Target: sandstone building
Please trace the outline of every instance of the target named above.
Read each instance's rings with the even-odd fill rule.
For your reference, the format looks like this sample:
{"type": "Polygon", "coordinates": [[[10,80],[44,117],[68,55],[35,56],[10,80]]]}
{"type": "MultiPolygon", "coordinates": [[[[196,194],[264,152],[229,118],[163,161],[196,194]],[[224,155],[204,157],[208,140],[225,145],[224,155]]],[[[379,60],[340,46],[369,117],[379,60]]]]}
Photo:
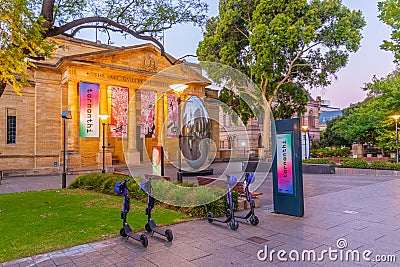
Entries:
{"type": "MultiPolygon", "coordinates": [[[[140,164],[150,156],[152,146],[162,145],[163,141],[176,148],[174,153],[169,154],[170,159],[175,159],[177,155],[178,138],[167,134],[168,129],[163,126],[167,121],[170,112],[167,101],[183,100],[192,95],[216,98],[218,93],[205,88],[209,83],[194,66],[176,68],[173,75],[167,73],[160,79],[149,79],[171,67],[171,63],[165,59],[154,45],[146,44],[127,47],[116,47],[65,37],[58,37],[53,40],[59,45],[52,58],[37,62],[37,68],[31,70],[31,85],[21,89],[22,96],[18,96],[11,87],[7,87],[0,99],[0,170],[19,170],[29,172],[59,172],[63,162],[63,120],[61,116],[62,111],[67,110],[71,111],[72,119],[66,120],[67,130],[66,140],[68,165],[69,170],[81,168],[85,166],[98,166],[102,164],[102,145],[104,139],[106,155],[104,159],[107,166],[120,163],[140,164]],[[175,97],[168,97],[176,94],[168,87],[172,84],[186,84],[188,89],[175,97]],[[151,127],[143,127],[144,117],[151,127]],[[101,120],[99,115],[107,115],[108,118],[101,120]],[[150,105],[144,108],[144,103],[150,105]]],[[[219,144],[218,126],[211,137],[219,144]]],[[[183,65],[178,62],[175,66],[183,65]]]]}

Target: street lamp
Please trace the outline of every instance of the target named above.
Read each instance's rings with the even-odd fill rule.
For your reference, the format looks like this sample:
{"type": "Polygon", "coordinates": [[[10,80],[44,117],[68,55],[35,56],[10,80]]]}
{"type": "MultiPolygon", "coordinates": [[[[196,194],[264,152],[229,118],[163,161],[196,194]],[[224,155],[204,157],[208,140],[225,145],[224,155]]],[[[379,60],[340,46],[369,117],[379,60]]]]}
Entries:
{"type": "Polygon", "coordinates": [[[309,126],[304,125],[304,126],[301,127],[301,128],[304,133],[304,159],[307,159],[308,158],[307,147],[307,139],[306,139],[309,126]]]}
{"type": "Polygon", "coordinates": [[[66,119],[72,119],[72,115],[70,110],[64,110],[66,111],[62,111],[63,125],[63,132],[64,130],[63,139],[63,163],[62,180],[62,188],[66,188],[66,119]]]}
{"type": "Polygon", "coordinates": [[[109,117],[108,113],[103,115],[99,115],[100,119],[102,122],[102,134],[103,138],[102,145],[102,173],[105,173],[105,122],[109,117]]]}
{"type": "Polygon", "coordinates": [[[183,180],[182,164],[181,159],[181,137],[182,139],[181,130],[181,105],[180,107],[181,101],[181,95],[184,91],[184,90],[188,88],[188,85],[184,84],[172,84],[168,86],[171,89],[178,95],[178,167],[177,178],[178,182],[182,182],[183,180]]]}
{"type": "Polygon", "coordinates": [[[395,121],[396,125],[396,163],[399,163],[399,158],[398,141],[398,120],[400,119],[400,115],[396,114],[395,115],[391,115],[391,119],[392,117],[395,121]]]}

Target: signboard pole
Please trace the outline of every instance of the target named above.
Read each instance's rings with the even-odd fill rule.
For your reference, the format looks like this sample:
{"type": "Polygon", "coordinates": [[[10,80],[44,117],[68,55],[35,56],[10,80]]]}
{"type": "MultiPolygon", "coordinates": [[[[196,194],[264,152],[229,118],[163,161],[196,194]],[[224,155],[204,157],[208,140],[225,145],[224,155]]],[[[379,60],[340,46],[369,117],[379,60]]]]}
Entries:
{"type": "Polygon", "coordinates": [[[300,217],[304,215],[304,202],[303,187],[302,164],[302,149],[301,142],[300,121],[299,117],[294,119],[280,120],[275,121],[276,131],[276,136],[273,140],[273,144],[276,148],[272,169],[273,173],[273,189],[274,209],[275,213],[280,213],[300,217]]]}

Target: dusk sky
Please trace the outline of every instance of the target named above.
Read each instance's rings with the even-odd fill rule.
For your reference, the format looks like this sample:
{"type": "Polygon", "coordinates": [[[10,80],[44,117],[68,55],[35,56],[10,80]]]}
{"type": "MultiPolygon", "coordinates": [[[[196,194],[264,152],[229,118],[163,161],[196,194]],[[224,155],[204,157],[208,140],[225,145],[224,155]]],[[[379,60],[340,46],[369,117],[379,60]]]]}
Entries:
{"type": "MultiPolygon", "coordinates": [[[[384,39],[389,39],[390,35],[390,28],[377,19],[378,11],[377,4],[378,0],[343,0],[343,4],[351,9],[361,10],[367,23],[362,33],[363,37],[360,48],[357,53],[351,55],[347,66],[337,73],[338,79],[333,81],[331,86],[324,88],[318,88],[310,90],[313,97],[321,95],[323,99],[330,100],[332,106],[343,108],[348,106],[352,103],[362,101],[365,97],[365,92],[361,89],[365,83],[371,82],[374,75],[378,77],[383,77],[390,73],[394,68],[393,57],[391,53],[381,50],[379,47],[384,39]]],[[[195,55],[198,44],[202,39],[202,31],[198,26],[188,25],[178,25],[165,32],[165,47],[167,52],[176,58],[190,54],[195,55]]],[[[218,14],[218,0],[205,0],[209,5],[208,16],[214,16],[218,14]]],[[[130,38],[127,40],[116,41],[116,45],[134,45],[136,41],[130,38]]],[[[187,61],[195,61],[198,59],[188,56],[187,61]]]]}

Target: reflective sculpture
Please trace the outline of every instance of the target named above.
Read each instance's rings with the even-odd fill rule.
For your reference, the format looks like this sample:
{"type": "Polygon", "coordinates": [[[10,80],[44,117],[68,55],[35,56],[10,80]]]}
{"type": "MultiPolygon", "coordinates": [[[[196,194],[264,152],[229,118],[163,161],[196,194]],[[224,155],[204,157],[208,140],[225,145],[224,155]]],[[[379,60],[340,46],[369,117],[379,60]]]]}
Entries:
{"type": "Polygon", "coordinates": [[[196,96],[191,96],[186,102],[184,107],[181,125],[182,124],[179,143],[180,149],[185,160],[189,166],[195,169],[200,169],[205,162],[209,153],[211,133],[211,125],[210,118],[203,100],[196,96]]]}

